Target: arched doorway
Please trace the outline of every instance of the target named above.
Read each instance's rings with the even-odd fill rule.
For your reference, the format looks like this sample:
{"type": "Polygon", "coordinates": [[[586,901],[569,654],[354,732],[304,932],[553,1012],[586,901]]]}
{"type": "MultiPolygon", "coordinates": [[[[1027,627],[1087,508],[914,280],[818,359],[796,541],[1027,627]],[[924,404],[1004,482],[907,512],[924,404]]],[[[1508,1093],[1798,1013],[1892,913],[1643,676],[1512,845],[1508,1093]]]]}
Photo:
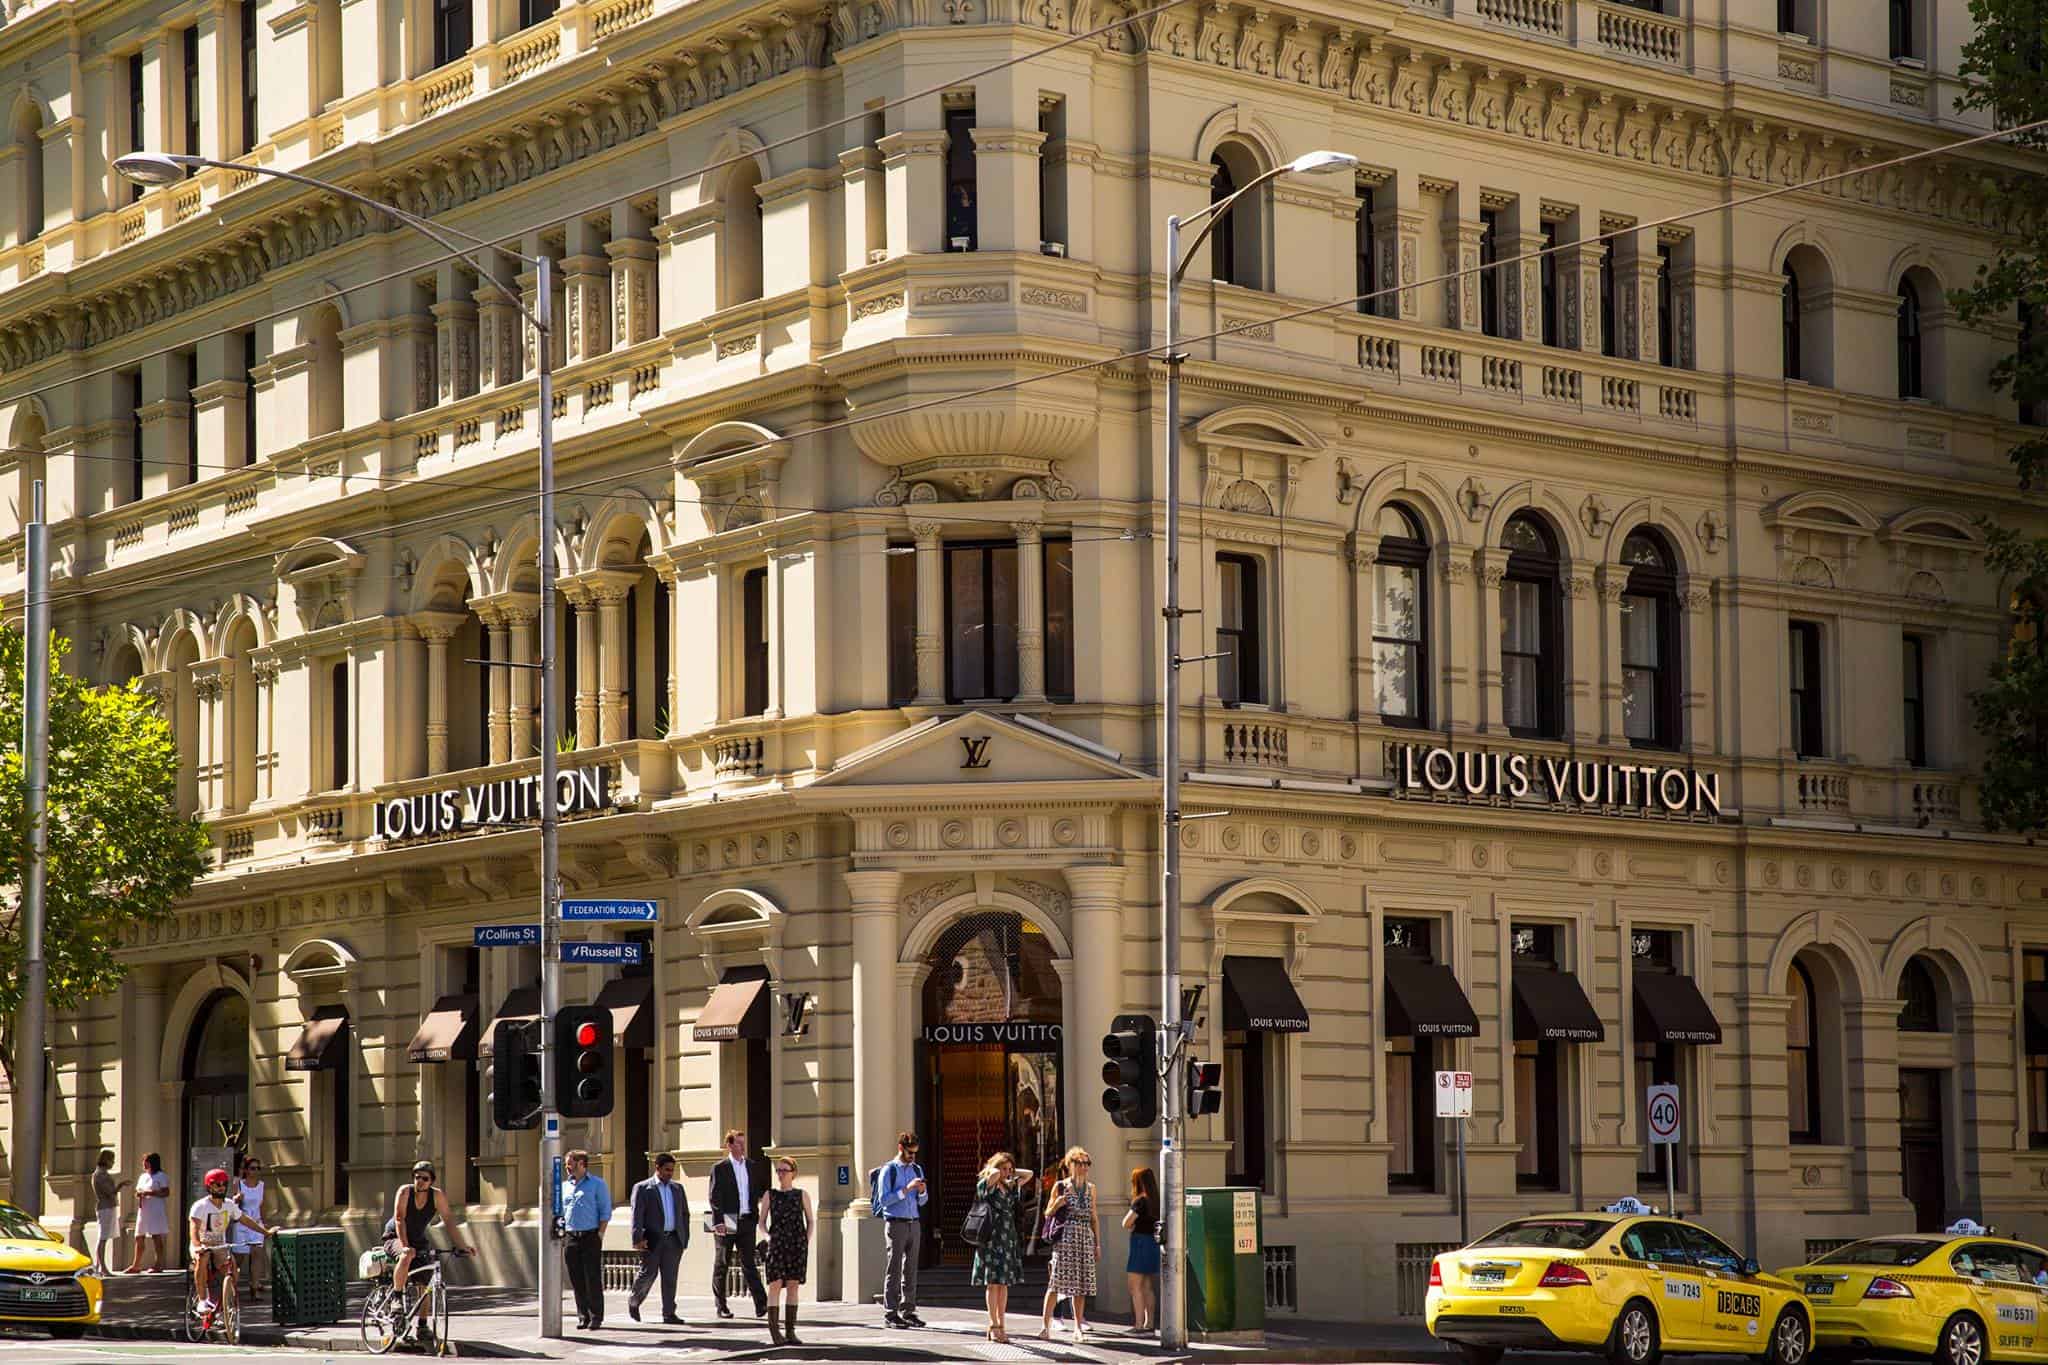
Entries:
{"type": "Polygon", "coordinates": [[[946,926],[925,956],[916,1064],[919,1079],[917,1125],[924,1142],[924,1164],[933,1193],[926,1210],[927,1259],[964,1262],[972,1253],[951,1237],[973,1203],[976,1173],[991,1152],[1009,1150],[1022,1168],[1042,1172],[1063,1150],[1065,1101],[1062,1086],[1062,987],[1053,944],[1036,924],[1013,911],[977,910],[946,926]]]}
{"type": "MultiPolygon", "coordinates": [[[[203,1174],[220,1159],[220,1149],[243,1146],[250,1109],[249,1086],[249,1006],[246,998],[234,990],[219,990],[209,997],[196,1014],[185,1044],[182,1134],[178,1156],[183,1166],[183,1197],[170,1211],[175,1232],[185,1210],[200,1194],[203,1174]]],[[[186,1239],[177,1236],[176,1243],[182,1247],[186,1239]]]]}

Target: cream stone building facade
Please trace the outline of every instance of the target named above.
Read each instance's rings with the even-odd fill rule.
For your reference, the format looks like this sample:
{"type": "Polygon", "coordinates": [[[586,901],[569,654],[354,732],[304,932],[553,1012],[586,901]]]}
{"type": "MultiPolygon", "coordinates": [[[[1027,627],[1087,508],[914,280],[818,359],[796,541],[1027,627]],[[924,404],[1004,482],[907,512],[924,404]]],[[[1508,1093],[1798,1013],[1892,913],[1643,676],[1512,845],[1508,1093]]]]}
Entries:
{"type": "Polygon", "coordinates": [[[2021,516],[2004,456],[2026,417],[1983,378],[2023,323],[1965,329],[1943,301],[1992,252],[2002,219],[1976,171],[2016,164],[1996,147],[1723,211],[1725,201],[1953,140],[1964,0],[1363,0],[1332,6],[893,0],[704,6],[657,0],[36,0],[1,24],[0,415],[13,593],[29,484],[45,481],[72,666],[161,697],[219,858],[179,914],[111,946],[132,968],[123,989],[53,1028],[50,1200],[75,1211],[96,1149],[160,1150],[181,1183],[227,1133],[266,1157],[287,1218],[373,1236],[408,1165],[435,1158],[500,1282],[533,1276],[536,1142],[489,1125],[491,1023],[535,1011],[533,949],[476,948],[474,931],[537,913],[537,842],[515,817],[537,767],[534,673],[537,643],[535,338],[498,282],[341,201],[232,171],[138,192],[109,163],[143,145],[303,169],[557,262],[563,767],[580,783],[562,843],[567,891],[660,900],[645,971],[569,969],[565,999],[605,1001],[621,1025],[619,1108],[567,1132],[619,1191],[663,1148],[699,1183],[729,1126],[800,1162],[821,1214],[812,1285],[829,1298],[873,1293],[881,1239],[859,1196],[901,1126],[920,1128],[935,1182],[928,1256],[955,1267],[971,1170],[992,1150],[1092,1149],[1106,1194],[1152,1151],[1099,1108],[1096,1040],[1119,1010],[1157,1010],[1158,630],[1163,432],[1163,221],[1319,146],[1359,156],[1356,177],[1284,180],[1244,203],[1188,284],[1185,585],[1209,658],[1186,672],[1187,837],[1185,979],[1201,988],[1198,1052],[1225,1062],[1226,1112],[1192,1128],[1193,1182],[1260,1186],[1271,1299],[1323,1318],[1415,1310],[1428,1252],[1457,1237],[1456,1191],[1432,1073],[1472,1070],[1471,1219],[1663,1190],[1641,1091],[1665,1079],[1684,1087],[1678,1203],[1772,1264],[1831,1239],[1970,1216],[2048,1235],[2048,858],[1978,820],[1968,699],[2009,632],[1977,518],[2021,516]]]}

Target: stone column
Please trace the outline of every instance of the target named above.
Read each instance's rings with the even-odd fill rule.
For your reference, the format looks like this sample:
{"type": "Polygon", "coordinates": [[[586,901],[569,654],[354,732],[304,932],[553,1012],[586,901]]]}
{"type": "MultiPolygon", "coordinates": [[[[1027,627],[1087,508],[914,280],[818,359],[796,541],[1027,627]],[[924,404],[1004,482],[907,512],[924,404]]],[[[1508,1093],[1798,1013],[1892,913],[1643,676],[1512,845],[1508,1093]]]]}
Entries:
{"type": "Polygon", "coordinates": [[[940,524],[918,522],[911,527],[915,540],[916,568],[916,635],[917,688],[914,704],[922,706],[942,705],[946,698],[944,632],[943,558],[940,524]]]}
{"type": "MultiPolygon", "coordinates": [[[[771,549],[764,578],[763,623],[766,636],[768,693],[762,719],[780,719],[784,714],[786,652],[784,648],[784,617],[786,598],[785,576],[789,561],[779,552],[771,549]]],[[[773,492],[766,499],[773,515],[773,492]]]]}
{"type": "MultiPolygon", "coordinates": [[[[853,1026],[852,1089],[854,1111],[853,1148],[861,1164],[880,1159],[868,1154],[893,1151],[895,1134],[904,1117],[898,1098],[903,1060],[908,1054],[897,1013],[896,982],[900,872],[892,871],[851,871],[844,874],[850,900],[852,947],[851,1005],[853,1026]]],[[[842,1243],[848,1250],[843,1266],[842,1299],[865,1303],[880,1288],[885,1250],[879,1222],[868,1215],[866,1203],[857,1199],[849,1205],[842,1243]]]]}
{"type": "Polygon", "coordinates": [[[1655,229],[1639,232],[1631,239],[1619,239],[1634,248],[1616,262],[1617,305],[1622,329],[1618,354],[1655,364],[1661,362],[1658,317],[1658,281],[1662,263],[1656,249],[1655,229]]]}
{"type": "MultiPolygon", "coordinates": [[[[1598,241],[1582,241],[1579,245],[1559,252],[1557,276],[1562,294],[1560,340],[1564,348],[1598,354],[1602,349],[1600,309],[1600,266],[1608,246],[1598,241]]],[[[1597,221],[1588,211],[1580,210],[1580,222],[1597,221]]],[[[1581,228],[1582,238],[1597,235],[1593,230],[1581,228]]]]}
{"type": "Polygon", "coordinates": [[[474,394],[478,389],[477,308],[473,300],[474,290],[466,291],[461,287],[465,276],[451,267],[442,267],[438,284],[437,301],[430,310],[434,318],[438,377],[437,389],[439,400],[444,403],[474,394]]]}
{"type": "Polygon", "coordinates": [[[448,643],[462,624],[462,616],[452,613],[422,613],[413,618],[413,625],[425,642],[427,659],[425,722],[426,736],[426,776],[438,776],[449,770],[448,690],[448,643]]]}
{"type": "Polygon", "coordinates": [[[196,781],[198,804],[201,813],[216,816],[224,812],[223,726],[228,709],[225,702],[228,679],[216,661],[194,666],[190,684],[195,695],[197,712],[196,781]]]}
{"type": "Polygon", "coordinates": [[[844,186],[843,223],[846,269],[853,270],[869,264],[871,255],[878,251],[886,254],[888,246],[887,208],[881,156],[874,148],[863,146],[840,152],[839,159],[844,186]]]}
{"type": "Polygon", "coordinates": [[[974,145],[977,189],[977,245],[980,250],[1010,250],[1036,254],[1039,249],[1039,154],[1046,136],[1035,129],[976,127],[971,130],[974,145]]]}
{"type": "Polygon", "coordinates": [[[586,585],[564,583],[558,589],[569,613],[568,628],[575,632],[576,660],[575,676],[561,680],[573,702],[573,733],[578,748],[594,747],[599,741],[599,677],[601,658],[595,602],[586,585]]]}
{"type": "Polygon", "coordinates": [[[1443,258],[1447,266],[1462,271],[1455,279],[1444,282],[1446,326],[1469,333],[1481,332],[1483,318],[1479,300],[1480,243],[1483,233],[1477,186],[1468,181],[1452,187],[1445,196],[1446,212],[1440,226],[1443,258]]]}
{"type": "MultiPolygon", "coordinates": [[[[1062,1052],[1063,1064],[1084,1077],[1100,1064],[1096,1041],[1108,1033],[1111,1020],[1125,1005],[1123,970],[1126,940],[1123,907],[1126,869],[1114,866],[1069,867],[1064,876],[1072,894],[1073,978],[1067,985],[1074,1002],[1062,1052]]],[[[1068,1141],[1085,1147],[1095,1159],[1097,1171],[1126,1170],[1126,1133],[1114,1126],[1100,1104],[1085,1101],[1071,1106],[1067,1117],[1074,1132],[1068,1141]]],[[[1111,1218],[1102,1221],[1104,1240],[1118,1243],[1123,1235],[1111,1218]]],[[[1071,1087],[1088,1096],[1095,1092],[1085,1084],[1071,1087]]],[[[1121,1277],[1102,1275],[1104,1289],[1121,1277]]],[[[1114,1263],[1105,1249],[1104,1265],[1114,1263]]],[[[1147,1010],[1154,1003],[1146,996],[1147,1010]]]]}
{"type": "Polygon", "coordinates": [[[1716,673],[1710,581],[1703,576],[1687,575],[1679,580],[1678,599],[1683,657],[1675,662],[1680,671],[1680,746],[1689,753],[1714,753],[1719,745],[1713,730],[1710,687],[1716,673]]]}
{"type": "MultiPolygon", "coordinates": [[[[117,1145],[124,1172],[140,1172],[142,1156],[149,1151],[175,1152],[178,1128],[177,1110],[163,1105],[162,1047],[166,1024],[165,969],[158,964],[136,964],[123,986],[127,1006],[119,1016],[119,1082],[115,1097],[119,1106],[120,1130],[117,1145]]],[[[125,1255],[133,1256],[133,1189],[123,1195],[125,1255]]]]}
{"type": "Polygon", "coordinates": [[[1566,710],[1559,726],[1561,733],[1585,743],[1593,741],[1601,732],[1596,697],[1600,674],[1601,633],[1588,618],[1588,609],[1592,604],[1592,581],[1583,567],[1565,567],[1560,573],[1560,615],[1571,654],[1571,668],[1562,699],[1566,710]]]}
{"type": "Polygon", "coordinates": [[[1018,569],[1018,607],[1017,634],[1019,702],[1040,702],[1046,700],[1042,528],[1037,522],[1020,522],[1013,525],[1017,543],[1018,569]]]}
{"type": "Polygon", "coordinates": [[[523,322],[511,295],[498,285],[485,282],[474,293],[478,341],[478,377],[480,389],[490,389],[515,382],[521,377],[519,329],[523,322]]]}
{"type": "Polygon", "coordinates": [[[276,715],[276,685],[279,673],[279,662],[273,657],[252,657],[250,675],[257,692],[257,768],[252,800],[259,803],[275,799],[277,760],[276,715]]]}
{"type": "MultiPolygon", "coordinates": [[[[493,670],[511,674],[510,703],[506,718],[510,758],[516,759],[531,756],[537,752],[535,741],[536,672],[533,668],[516,666],[508,670],[493,670]]],[[[523,603],[501,609],[510,633],[510,658],[514,665],[529,665],[536,661],[538,606],[523,603]]]]}
{"type": "Polygon", "coordinates": [[[567,256],[561,263],[568,296],[566,323],[569,363],[601,355],[611,348],[611,332],[608,310],[611,267],[607,258],[594,254],[567,256]]]}
{"type": "Polygon", "coordinates": [[[1495,244],[1496,259],[1523,260],[1501,269],[1503,335],[1541,344],[1544,301],[1541,288],[1542,258],[1536,254],[1544,248],[1539,195],[1521,194],[1500,214],[1500,237],[1495,244]]]}
{"type": "Polygon", "coordinates": [[[680,721],[680,671],[677,665],[678,654],[675,630],[677,623],[678,574],[673,564],[663,564],[658,570],[660,577],[668,585],[670,654],[666,674],[659,681],[666,704],[665,712],[667,719],[666,734],[673,735],[684,733],[680,721]]]}
{"type": "Polygon", "coordinates": [[[1625,731],[1623,662],[1625,645],[1622,601],[1631,571],[1627,564],[1602,564],[1594,570],[1595,593],[1602,645],[1598,688],[1600,720],[1599,733],[1603,743],[1626,743],[1625,731]]]}
{"type": "Polygon", "coordinates": [[[656,295],[657,248],[651,239],[645,214],[621,203],[613,208],[612,240],[606,244],[605,253],[610,262],[612,349],[624,348],[652,338],[658,330],[656,295]]]}
{"type": "MultiPolygon", "coordinates": [[[[628,671],[632,661],[627,657],[625,608],[626,584],[606,583],[595,589],[594,596],[601,618],[600,669],[598,697],[600,742],[610,744],[626,738],[628,726],[628,671]]],[[[578,717],[579,738],[582,730],[583,697],[579,694],[578,717]]]]}
{"type": "MultiPolygon", "coordinates": [[[[1418,278],[1420,237],[1424,226],[1418,179],[1413,171],[1401,170],[1375,191],[1375,238],[1376,273],[1381,290],[1415,282],[1418,278]]],[[[1383,295],[1376,304],[1379,315],[1417,321],[1421,314],[1419,293],[1411,288],[1394,295],[1383,295]]]]}
{"type": "Polygon", "coordinates": [[[945,234],[944,176],[947,135],[942,129],[892,132],[875,143],[883,157],[888,242],[891,253],[938,253],[947,250],[945,234]]]}

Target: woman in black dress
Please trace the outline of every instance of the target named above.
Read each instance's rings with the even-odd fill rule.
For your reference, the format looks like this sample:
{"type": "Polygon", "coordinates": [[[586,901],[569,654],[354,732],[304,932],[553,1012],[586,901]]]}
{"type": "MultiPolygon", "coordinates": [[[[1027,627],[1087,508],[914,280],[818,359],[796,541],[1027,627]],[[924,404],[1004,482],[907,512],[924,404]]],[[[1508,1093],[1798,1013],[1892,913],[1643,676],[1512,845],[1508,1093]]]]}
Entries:
{"type": "Polygon", "coordinates": [[[813,1217],[809,1193],[794,1186],[798,1168],[793,1160],[784,1156],[775,1163],[777,1187],[763,1194],[757,1210],[759,1225],[767,1231],[768,1241],[764,1269],[769,1304],[767,1315],[771,1338],[777,1344],[801,1344],[795,1333],[799,1290],[805,1279],[813,1217]]]}

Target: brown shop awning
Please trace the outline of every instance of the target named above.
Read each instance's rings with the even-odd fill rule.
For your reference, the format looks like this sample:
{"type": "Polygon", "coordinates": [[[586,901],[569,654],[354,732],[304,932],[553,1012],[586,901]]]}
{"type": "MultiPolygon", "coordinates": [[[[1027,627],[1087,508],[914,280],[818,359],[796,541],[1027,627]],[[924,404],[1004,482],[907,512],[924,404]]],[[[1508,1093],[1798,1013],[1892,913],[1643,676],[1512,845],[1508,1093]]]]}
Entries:
{"type": "Polygon", "coordinates": [[[653,982],[651,976],[618,977],[602,987],[593,1003],[595,1008],[610,1010],[613,1018],[615,1046],[627,1048],[647,1048],[654,1046],[653,982]]]}
{"type": "Polygon", "coordinates": [[[1229,1031],[1290,1033],[1310,1031],[1310,1018],[1280,959],[1259,957],[1227,957],[1223,960],[1225,1029],[1229,1031]]]}
{"type": "Polygon", "coordinates": [[[1633,976],[1637,1041],[1661,1044],[1719,1044],[1722,1040],[1721,1028],[1709,1004],[1691,977],[1670,973],[1638,972],[1633,976]]]}
{"type": "Polygon", "coordinates": [[[1555,969],[1517,964],[1513,968],[1514,1037],[1518,1041],[1544,1041],[1595,1042],[1604,1040],[1604,1028],[1575,976],[1555,969]]]}
{"type": "Polygon", "coordinates": [[[1386,1033],[1388,1037],[1477,1037],[1480,1028],[1475,1014],[1449,966],[1391,951],[1385,958],[1386,1033]]]}
{"type": "Polygon", "coordinates": [[[769,1034],[769,999],[767,970],[760,967],[743,966],[728,969],[710,995],[693,1028],[693,1040],[722,1042],[744,1038],[767,1038],[769,1034]]]}
{"type": "Polygon", "coordinates": [[[487,1028],[478,1039],[476,1055],[481,1059],[494,1056],[494,1042],[498,1025],[502,1022],[531,1023],[540,1018],[540,990],[538,986],[513,988],[507,995],[487,1028]]]}
{"type": "Polygon", "coordinates": [[[445,995],[437,999],[408,1046],[408,1056],[412,1061],[435,1063],[475,1060],[476,1054],[476,1031],[477,997],[472,993],[445,995]]]}
{"type": "Polygon", "coordinates": [[[301,1034],[286,1054],[286,1071],[305,1072],[336,1069],[344,1064],[347,1054],[348,1011],[344,1006],[334,1004],[318,1007],[307,1021],[301,1034]]]}

